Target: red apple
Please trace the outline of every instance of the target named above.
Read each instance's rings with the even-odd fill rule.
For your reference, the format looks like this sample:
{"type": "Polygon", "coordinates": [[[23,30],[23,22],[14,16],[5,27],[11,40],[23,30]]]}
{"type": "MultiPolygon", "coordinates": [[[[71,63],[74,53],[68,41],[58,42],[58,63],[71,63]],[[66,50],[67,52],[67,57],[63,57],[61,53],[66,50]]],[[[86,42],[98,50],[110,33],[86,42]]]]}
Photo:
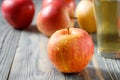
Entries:
{"type": "Polygon", "coordinates": [[[71,28],[67,29],[62,29],[55,32],[50,38],[48,45],[48,56],[53,65],[60,71],[66,73],[74,73],[79,72],[85,68],[86,66],[90,61],[94,52],[94,44],[90,35],[85,31],[81,29],[77,28],[71,28]]]}
{"type": "MultiPolygon", "coordinates": [[[[55,31],[61,29],[69,27],[67,26],[72,26],[73,28],[74,24],[74,19],[71,19],[71,17],[74,17],[74,6],[70,11],[70,7],[67,5],[70,3],[68,3],[63,0],[51,0],[53,1],[49,0],[45,0],[41,3],[43,3],[42,9],[38,14],[37,19],[36,23],[37,21],[37,27],[39,31],[43,33],[43,34],[47,36],[51,36],[55,31]],[[43,2],[46,1],[48,2],[43,2]]],[[[74,0],[73,0],[73,4],[74,2],[74,0]]],[[[72,3],[71,1],[70,4],[72,3]]]]}
{"type": "Polygon", "coordinates": [[[15,28],[18,29],[22,29],[28,27],[32,21],[34,14],[35,10],[34,5],[32,1],[33,0],[4,0],[2,4],[2,13],[4,17],[10,25],[11,25],[15,28]]]}
{"type": "MultiPolygon", "coordinates": [[[[59,2],[60,1],[64,1],[70,8],[71,9],[75,9],[75,4],[76,6],[75,1],[76,0],[55,0],[59,2]]],[[[52,2],[56,1],[54,0],[43,0],[42,3],[42,8],[43,8],[48,5],[51,4],[52,4],[52,2]]]]}
{"type": "Polygon", "coordinates": [[[67,3],[71,10],[72,9],[74,8],[75,10],[76,5],[75,7],[76,3],[75,5],[75,0],[64,0],[66,3],[66,5],[67,3]]]}
{"type": "Polygon", "coordinates": [[[42,3],[42,8],[43,8],[48,5],[51,4],[53,4],[51,3],[55,0],[43,0],[42,3]]]}
{"type": "Polygon", "coordinates": [[[64,0],[64,2],[68,5],[70,16],[71,20],[73,20],[75,16],[74,17],[74,12],[76,7],[75,0],[64,0]]]}

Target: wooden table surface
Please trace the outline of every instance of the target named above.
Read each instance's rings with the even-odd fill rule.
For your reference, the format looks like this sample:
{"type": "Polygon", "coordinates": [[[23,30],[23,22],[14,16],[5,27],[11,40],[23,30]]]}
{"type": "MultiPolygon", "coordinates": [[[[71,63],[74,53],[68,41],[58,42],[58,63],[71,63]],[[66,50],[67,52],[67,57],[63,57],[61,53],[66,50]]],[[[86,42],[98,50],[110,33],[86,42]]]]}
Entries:
{"type": "MultiPolygon", "coordinates": [[[[98,54],[96,50],[96,33],[92,35],[94,41],[95,47],[94,56],[93,56],[91,61],[90,62],[84,70],[78,73],[66,74],[60,72],[53,67],[48,58],[47,53],[47,45],[49,38],[46,37],[39,32],[38,31],[36,27],[36,16],[38,12],[41,8],[41,0],[33,0],[35,4],[36,10],[34,19],[31,25],[28,29],[22,30],[21,31],[13,29],[5,20],[2,15],[0,6],[0,80],[120,80],[120,61],[118,58],[117,60],[113,59],[108,59],[104,58],[99,55],[98,54]]],[[[2,0],[0,0],[0,5],[1,7],[2,0]]]]}

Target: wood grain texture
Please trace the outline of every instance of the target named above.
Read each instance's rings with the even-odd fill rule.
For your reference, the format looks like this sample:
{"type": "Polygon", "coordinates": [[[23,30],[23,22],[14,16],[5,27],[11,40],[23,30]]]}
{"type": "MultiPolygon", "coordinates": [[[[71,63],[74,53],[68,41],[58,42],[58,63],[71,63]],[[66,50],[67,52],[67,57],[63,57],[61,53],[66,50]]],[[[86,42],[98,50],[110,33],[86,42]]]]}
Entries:
{"type": "MultiPolygon", "coordinates": [[[[1,31],[5,33],[0,33],[4,35],[4,34],[8,34],[5,36],[0,38],[1,39],[0,43],[2,47],[0,49],[0,72],[1,76],[0,74],[0,80],[6,80],[10,70],[12,64],[12,60],[13,61],[17,46],[19,39],[20,34],[17,32],[12,30],[6,31],[8,30],[4,31],[5,30],[1,31]]],[[[2,27],[4,27],[3,25],[2,27]]]]}
{"type": "MultiPolygon", "coordinates": [[[[49,60],[47,54],[47,44],[49,40],[50,39],[46,37],[39,32],[38,31],[35,24],[36,24],[36,18],[38,13],[41,8],[41,0],[33,0],[35,4],[36,10],[33,22],[32,22],[31,26],[27,29],[20,31],[12,29],[8,23],[3,19],[1,12],[0,13],[0,80],[119,80],[120,78],[120,60],[118,59],[109,59],[101,57],[97,52],[97,46],[96,33],[91,35],[93,39],[95,46],[94,56],[93,57],[89,64],[88,64],[84,70],[79,73],[65,74],[60,72],[56,69],[53,66],[49,60]]],[[[78,1],[75,3],[78,3],[79,0],[75,0],[78,1]]],[[[76,25],[78,28],[77,22],[76,25]]]]}

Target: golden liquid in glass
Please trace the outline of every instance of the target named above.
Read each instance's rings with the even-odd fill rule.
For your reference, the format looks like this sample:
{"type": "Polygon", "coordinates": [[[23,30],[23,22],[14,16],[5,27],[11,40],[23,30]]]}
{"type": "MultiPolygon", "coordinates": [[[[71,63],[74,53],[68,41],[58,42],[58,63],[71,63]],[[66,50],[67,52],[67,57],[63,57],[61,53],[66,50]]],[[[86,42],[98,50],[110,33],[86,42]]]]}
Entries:
{"type": "Polygon", "coordinates": [[[112,54],[117,53],[117,54],[118,55],[116,56],[120,56],[119,53],[120,54],[120,0],[94,0],[95,11],[97,23],[97,34],[98,52],[105,54],[108,53],[106,54],[114,53],[112,54]]]}

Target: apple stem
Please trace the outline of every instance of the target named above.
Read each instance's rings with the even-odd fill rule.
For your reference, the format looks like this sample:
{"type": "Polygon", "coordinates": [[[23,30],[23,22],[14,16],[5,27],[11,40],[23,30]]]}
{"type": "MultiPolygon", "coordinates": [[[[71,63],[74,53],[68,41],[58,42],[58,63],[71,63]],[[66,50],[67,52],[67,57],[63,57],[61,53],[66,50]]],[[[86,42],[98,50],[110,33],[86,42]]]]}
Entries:
{"type": "Polygon", "coordinates": [[[70,16],[71,19],[77,19],[77,17],[70,16]]]}
{"type": "Polygon", "coordinates": [[[68,34],[70,34],[69,27],[66,29],[68,30],[68,34]]]}

